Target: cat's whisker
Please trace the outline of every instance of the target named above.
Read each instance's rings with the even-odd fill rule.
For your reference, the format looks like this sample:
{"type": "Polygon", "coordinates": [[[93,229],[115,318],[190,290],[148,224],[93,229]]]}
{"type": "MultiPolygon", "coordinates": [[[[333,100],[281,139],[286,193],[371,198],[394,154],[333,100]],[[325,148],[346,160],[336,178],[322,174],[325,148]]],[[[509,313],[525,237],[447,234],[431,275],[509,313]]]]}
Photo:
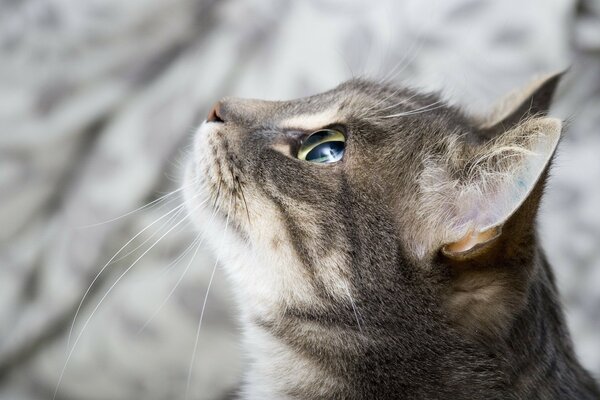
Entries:
{"type": "MultiPolygon", "coordinates": [[[[160,268],[160,271],[152,276],[152,278],[158,279],[162,278],[174,268],[193,248],[196,242],[196,237],[186,248],[186,249],[173,260],[169,262],[166,266],[160,268]]],[[[193,222],[188,220],[188,223],[183,225],[184,227],[193,222]]]]}
{"type": "Polygon", "coordinates": [[[363,116],[367,117],[371,111],[375,110],[380,111],[380,110],[376,108],[378,107],[383,104],[384,104],[389,100],[396,96],[402,89],[401,87],[398,87],[390,94],[377,102],[362,112],[363,116]]]}
{"type": "Polygon", "coordinates": [[[422,40],[425,33],[430,27],[425,24],[421,24],[418,32],[415,38],[412,42],[408,50],[402,58],[400,62],[404,62],[406,56],[412,52],[414,47],[418,44],[418,47],[412,55],[410,60],[405,62],[403,68],[389,77],[385,77],[380,82],[384,84],[388,84],[394,80],[401,73],[409,66],[413,63],[422,49],[425,42],[426,41],[422,40]]]}
{"type": "MultiPolygon", "coordinates": [[[[435,102],[427,104],[424,106],[409,110],[398,113],[383,116],[379,115],[374,115],[366,118],[370,119],[374,119],[389,118],[394,117],[407,116],[420,111],[428,109],[430,107],[438,105],[442,101],[435,101],[435,102]]],[[[416,96],[412,95],[410,98],[401,100],[395,104],[379,110],[380,111],[398,106],[404,102],[409,101],[416,96]]]]}
{"type": "MultiPolygon", "coordinates": [[[[183,400],[187,400],[189,393],[193,371],[193,367],[196,359],[196,355],[202,323],[207,301],[214,278],[214,277],[219,260],[219,256],[220,252],[218,252],[211,274],[202,306],[198,325],[197,327],[194,345],[188,373],[185,395],[183,400]]],[[[229,203],[227,213],[226,219],[225,226],[222,237],[220,247],[224,245],[225,240],[229,223],[229,219],[231,204],[233,197],[232,195],[229,203]]]]}
{"type": "MultiPolygon", "coordinates": [[[[196,256],[199,249],[203,242],[204,242],[205,238],[200,239],[200,234],[195,239],[186,249],[182,255],[181,255],[167,267],[167,271],[171,269],[175,265],[188,253],[189,253],[195,244],[197,244],[194,254],[187,265],[182,274],[170,292],[167,297],[153,314],[144,324],[137,333],[139,335],[151,322],[161,310],[168,301],[175,291],[187,273],[196,256]]],[[[214,209],[207,223],[209,224],[213,221],[217,211],[218,210],[214,209]]]]}
{"type": "MultiPolygon", "coordinates": [[[[60,374],[53,396],[53,400],[55,400],[69,362],[72,357],[77,346],[91,320],[104,301],[116,286],[133,267],[166,236],[178,226],[188,219],[188,214],[178,222],[165,233],[145,251],[121,274],[118,277],[102,297],[84,323],[81,330],[77,336],[68,354],[60,374]]],[[[190,215],[202,206],[206,202],[203,202],[190,211],[190,215]]],[[[181,205],[182,208],[185,205],[181,205]]]]}
{"type": "MultiPolygon", "coordinates": [[[[434,107],[425,107],[422,109],[406,113],[401,113],[398,115],[393,115],[382,117],[383,118],[393,118],[397,117],[410,116],[414,115],[428,112],[433,111],[439,109],[445,108],[447,106],[444,104],[440,104],[434,107]]],[[[429,106],[432,106],[436,103],[434,103],[429,106]]]]}
{"type": "Polygon", "coordinates": [[[380,81],[384,84],[388,84],[392,81],[408,67],[415,60],[423,46],[423,42],[420,37],[423,32],[420,32],[417,38],[411,45],[407,52],[403,56],[401,60],[395,65],[393,69],[384,76],[380,81]],[[404,64],[399,71],[393,72],[395,70],[402,64],[404,64]],[[418,48],[413,51],[414,47],[418,45],[418,48]],[[408,60],[406,59],[410,53],[410,59],[408,60]]]}
{"type": "Polygon", "coordinates": [[[390,80],[393,80],[396,76],[396,71],[404,61],[406,54],[397,62],[396,62],[394,66],[379,79],[376,80],[382,84],[384,84],[390,80]]]}
{"type": "Polygon", "coordinates": [[[217,190],[217,191],[215,195],[213,205],[213,209],[216,208],[218,202],[220,198],[222,184],[222,180],[220,178],[218,183],[217,190]]]}
{"type": "Polygon", "coordinates": [[[363,333],[362,325],[360,321],[358,311],[354,300],[352,296],[347,283],[345,283],[344,286],[352,307],[354,315],[355,318],[360,332],[363,333]]]}
{"type": "MultiPolygon", "coordinates": [[[[182,253],[177,258],[173,260],[167,265],[163,267],[162,266],[159,274],[158,273],[158,278],[162,278],[163,277],[168,273],[190,252],[194,245],[197,238],[195,238],[195,240],[190,243],[182,253]]],[[[190,220],[185,224],[181,227],[187,227],[188,225],[193,223],[194,222],[190,220]]]]}
{"type": "Polygon", "coordinates": [[[183,190],[197,182],[193,181],[188,184],[183,186],[164,195],[144,205],[126,213],[108,220],[78,227],[74,229],[85,229],[99,226],[113,222],[126,217],[135,213],[151,207],[157,204],[162,202],[166,202],[165,205],[175,200],[175,198],[167,199],[170,197],[181,192],[183,190]]]}
{"type": "Polygon", "coordinates": [[[118,262],[126,258],[135,252],[159,234],[163,228],[167,226],[183,212],[183,209],[173,215],[172,215],[162,224],[147,238],[141,243],[131,250],[121,256],[117,258],[112,261],[114,263],[118,262]]]}
{"type": "Polygon", "coordinates": [[[347,59],[344,55],[342,51],[338,48],[335,49],[335,50],[338,54],[344,63],[346,67],[347,68],[351,78],[354,78],[355,76],[354,72],[347,59]]]}
{"type": "Polygon", "coordinates": [[[429,112],[440,108],[444,108],[445,106],[441,101],[437,101],[428,105],[417,109],[406,112],[388,115],[386,116],[373,117],[373,118],[384,119],[402,117],[410,116],[426,112],[429,112]]]}
{"type": "Polygon", "coordinates": [[[369,115],[369,113],[380,105],[385,103],[387,101],[392,98],[401,91],[401,88],[397,88],[390,94],[377,102],[366,109],[362,111],[362,115],[365,116],[369,115]]]}
{"type": "MultiPolygon", "coordinates": [[[[249,226],[251,225],[249,211],[245,197],[242,187],[240,183],[240,192],[241,196],[244,206],[246,213],[247,218],[249,226]]],[[[239,180],[238,183],[239,185],[239,180]]]]}
{"type": "Polygon", "coordinates": [[[406,105],[410,104],[410,101],[419,95],[415,92],[413,95],[405,99],[402,99],[396,103],[393,104],[385,107],[381,108],[378,109],[377,112],[381,112],[389,109],[397,107],[403,104],[407,104],[406,105]]]}
{"type": "MultiPolygon", "coordinates": [[[[238,177],[234,175],[233,171],[231,171],[232,179],[233,183],[234,181],[236,195],[238,193],[239,193],[241,198],[244,205],[249,227],[251,223],[250,220],[249,212],[242,185],[238,177]]],[[[237,212],[237,207],[234,207],[234,212],[237,212]]]]}
{"type": "Polygon", "coordinates": [[[171,214],[176,213],[175,217],[183,211],[184,204],[181,204],[157,219],[153,222],[141,230],[128,241],[109,259],[95,276],[82,297],[77,307],[68,335],[67,346],[70,345],[74,327],[78,316],[85,301],[93,286],[107,268],[124,249],[138,237],[157,223],[171,214]]]}
{"type": "MultiPolygon", "coordinates": [[[[397,87],[392,93],[380,100],[370,107],[363,111],[363,115],[367,116],[369,112],[375,109],[380,105],[383,104],[398,94],[402,89],[401,87],[397,87]]],[[[397,75],[401,73],[413,62],[420,49],[419,47],[415,52],[411,57],[411,58],[398,72],[394,73],[394,76],[390,77],[389,80],[394,79],[397,75]]],[[[406,57],[402,57],[404,58],[393,68],[395,69],[404,61],[406,57]]],[[[382,81],[385,83],[388,78],[384,78],[382,81]]],[[[411,51],[414,44],[413,45],[407,54],[411,51]]],[[[415,94],[408,100],[412,99],[416,94],[415,94]]],[[[422,43],[419,43],[420,48],[422,46],[422,43]]],[[[387,109],[388,107],[384,108],[387,109]]]]}
{"type": "MultiPolygon", "coordinates": [[[[186,266],[183,272],[167,296],[164,300],[146,322],[142,326],[137,332],[136,335],[141,334],[160,312],[165,305],[179,286],[183,279],[186,275],[191,265],[195,259],[200,248],[203,242],[203,239],[200,239],[199,234],[192,243],[186,250],[184,253],[184,255],[190,252],[195,244],[195,250],[192,256],[186,266]]],[[[178,261],[182,259],[182,257],[178,257],[178,261]]]]}

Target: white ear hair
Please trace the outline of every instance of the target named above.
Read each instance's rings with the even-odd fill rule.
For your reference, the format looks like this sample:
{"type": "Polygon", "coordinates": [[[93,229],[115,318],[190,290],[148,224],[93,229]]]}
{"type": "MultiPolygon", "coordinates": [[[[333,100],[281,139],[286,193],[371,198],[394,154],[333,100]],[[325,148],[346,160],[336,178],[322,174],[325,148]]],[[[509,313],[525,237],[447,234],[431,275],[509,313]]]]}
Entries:
{"type": "Polygon", "coordinates": [[[560,138],[562,124],[559,119],[546,117],[529,119],[485,144],[470,151],[465,157],[457,147],[446,159],[428,161],[420,178],[422,210],[419,215],[429,222],[430,229],[436,233],[429,236],[430,243],[425,243],[426,247],[444,246],[452,252],[465,252],[480,244],[498,236],[503,224],[516,212],[533,190],[546,169],[554,153],[560,138]],[[463,172],[459,177],[450,177],[451,164],[463,172]]]}
{"type": "Polygon", "coordinates": [[[541,118],[530,120],[503,134],[482,149],[470,165],[468,181],[463,185],[463,191],[458,198],[458,211],[461,218],[472,214],[474,218],[470,223],[479,232],[501,225],[521,206],[533,189],[549,163],[559,142],[562,124],[560,120],[555,118],[541,118]]]}

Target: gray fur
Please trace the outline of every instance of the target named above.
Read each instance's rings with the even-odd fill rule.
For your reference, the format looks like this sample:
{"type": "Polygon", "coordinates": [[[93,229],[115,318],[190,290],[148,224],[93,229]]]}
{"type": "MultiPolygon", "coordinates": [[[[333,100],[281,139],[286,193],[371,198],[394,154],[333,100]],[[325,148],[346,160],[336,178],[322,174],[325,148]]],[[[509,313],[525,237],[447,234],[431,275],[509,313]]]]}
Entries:
{"type": "MultiPolygon", "coordinates": [[[[516,105],[498,121],[472,118],[433,95],[363,80],[351,80],[323,94],[292,101],[273,102],[236,99],[223,99],[198,134],[188,173],[188,205],[201,230],[214,245],[239,295],[250,363],[242,398],[344,399],[600,399],[597,386],[575,358],[558,299],[553,274],[538,243],[533,225],[549,167],[531,186],[519,208],[502,221],[501,234],[456,258],[442,251],[443,246],[459,238],[452,235],[454,207],[433,201],[424,192],[446,190],[444,185],[422,186],[431,159],[455,187],[470,180],[468,171],[482,167],[469,161],[479,152],[506,144],[515,128],[526,146],[527,127],[544,120],[557,79],[556,75],[536,86],[524,99],[535,107],[516,105]],[[311,132],[298,117],[323,114],[332,116],[324,125],[345,130],[348,145],[342,162],[330,165],[316,165],[294,158],[301,139],[311,132]],[[207,227],[208,213],[194,210],[199,198],[210,199],[217,216],[213,225],[207,227]]],[[[520,158],[511,156],[485,165],[505,177],[520,158]]],[[[441,193],[452,200],[452,193],[441,193]]]]}

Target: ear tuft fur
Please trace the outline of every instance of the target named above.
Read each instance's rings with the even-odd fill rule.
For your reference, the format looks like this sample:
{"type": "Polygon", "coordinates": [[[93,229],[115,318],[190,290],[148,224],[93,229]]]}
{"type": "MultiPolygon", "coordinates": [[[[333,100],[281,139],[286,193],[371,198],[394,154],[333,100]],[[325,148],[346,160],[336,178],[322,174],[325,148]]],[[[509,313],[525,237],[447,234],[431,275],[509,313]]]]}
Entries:
{"type": "Polygon", "coordinates": [[[453,140],[448,144],[448,153],[446,158],[428,160],[420,177],[421,209],[418,216],[429,222],[429,235],[424,245],[431,250],[445,246],[448,253],[457,255],[457,250],[470,251],[475,247],[493,239],[494,234],[519,208],[528,197],[549,165],[560,138],[562,124],[559,119],[546,117],[529,119],[494,139],[480,146],[465,145],[453,140]]]}

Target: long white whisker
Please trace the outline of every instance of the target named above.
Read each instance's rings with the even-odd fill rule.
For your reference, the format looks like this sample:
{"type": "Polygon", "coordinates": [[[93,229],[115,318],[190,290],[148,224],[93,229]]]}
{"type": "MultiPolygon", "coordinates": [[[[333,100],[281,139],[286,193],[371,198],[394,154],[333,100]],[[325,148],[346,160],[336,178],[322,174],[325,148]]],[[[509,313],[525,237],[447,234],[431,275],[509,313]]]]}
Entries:
{"type": "Polygon", "coordinates": [[[405,71],[407,67],[411,65],[416,59],[423,46],[423,42],[421,38],[423,32],[420,32],[419,37],[412,43],[410,48],[407,54],[411,54],[409,60],[404,59],[404,65],[399,71],[395,72],[392,76],[388,77],[389,82],[394,79],[404,71],[405,71]],[[416,43],[418,47],[413,52],[412,51],[416,43]]]}
{"type": "Polygon", "coordinates": [[[185,205],[181,204],[154,221],[139,232],[134,236],[119,249],[106,263],[95,276],[82,297],[77,308],[70,328],[67,342],[67,346],[69,346],[71,341],[72,336],[74,327],[79,313],[85,300],[95,283],[106,269],[119,254],[132,242],[143,233],[161,220],[165,218],[171,214],[177,211],[175,216],[179,214],[185,205]]]}
{"type": "Polygon", "coordinates": [[[423,40],[422,42],[421,37],[422,32],[420,32],[419,36],[416,40],[412,42],[410,47],[407,52],[403,55],[402,59],[395,65],[393,69],[389,72],[382,78],[382,82],[388,82],[393,80],[407,68],[416,58],[423,45],[423,40]],[[401,64],[404,64],[400,70],[395,71],[401,64]],[[413,52],[413,48],[418,44],[418,48],[413,52]],[[406,60],[408,55],[410,55],[410,60],[406,60]]]}
{"type": "Polygon", "coordinates": [[[366,115],[371,111],[388,100],[390,99],[402,90],[402,88],[398,86],[392,93],[380,100],[363,111],[363,115],[366,115]]]}
{"type": "Polygon", "coordinates": [[[361,333],[363,332],[358,313],[355,303],[352,297],[348,286],[346,282],[345,287],[345,289],[351,304],[354,314],[358,327],[361,333]]]}
{"type": "MultiPolygon", "coordinates": [[[[177,216],[184,210],[180,210],[180,212],[170,216],[168,220],[162,225],[156,229],[156,232],[154,232],[141,243],[131,250],[124,254],[120,257],[112,261],[116,262],[120,261],[134,253],[142,247],[156,236],[160,234],[161,229],[170,224],[173,220],[177,218],[177,216]]],[[[185,229],[185,227],[192,221],[190,221],[181,227],[181,229],[185,229]]]]}
{"type": "Polygon", "coordinates": [[[166,226],[167,226],[185,210],[181,209],[178,212],[172,215],[162,224],[147,238],[134,248],[121,256],[113,260],[114,263],[118,262],[126,258],[130,255],[134,253],[155,237],[160,234],[161,230],[166,226]]]}
{"type": "Polygon", "coordinates": [[[404,99],[402,99],[398,102],[388,106],[381,108],[378,109],[377,112],[381,112],[398,106],[404,103],[407,104],[414,98],[419,94],[415,92],[413,95],[408,98],[404,99]]]}
{"type": "MultiPolygon", "coordinates": [[[[183,254],[179,256],[176,260],[171,263],[172,265],[176,265],[191,249],[197,242],[197,246],[193,256],[192,257],[178,280],[170,292],[167,297],[153,314],[144,324],[137,333],[139,335],[151,322],[161,310],[175,291],[182,281],[194,260],[201,245],[204,241],[204,238],[200,239],[198,235],[193,242],[188,247],[183,254]]],[[[213,220],[217,212],[216,208],[212,213],[210,218],[208,222],[210,224],[213,220]]],[[[171,267],[172,266],[167,266],[167,272],[171,267]]]]}
{"type": "MultiPolygon", "coordinates": [[[[199,238],[195,238],[179,256],[164,267],[162,267],[158,274],[155,276],[159,279],[163,277],[175,267],[190,251],[192,251],[193,247],[198,239],[199,238]]],[[[189,224],[193,222],[192,221],[188,221],[188,223],[184,224],[183,227],[185,227],[189,224]]]]}
{"type": "Polygon", "coordinates": [[[100,226],[108,223],[113,222],[126,217],[137,212],[141,211],[154,205],[155,204],[165,200],[169,203],[175,200],[175,198],[173,198],[166,200],[169,197],[179,192],[185,188],[191,185],[186,185],[164,195],[144,205],[126,213],[108,220],[78,227],[74,229],[85,229],[100,226]]]}
{"type": "MultiPolygon", "coordinates": [[[[209,293],[211,288],[215,273],[219,260],[219,252],[217,255],[212,271],[207,288],[202,307],[199,321],[196,333],[192,356],[190,362],[189,370],[187,379],[186,390],[184,400],[187,400],[189,392],[191,381],[196,355],[201,327],[209,293]]],[[[224,243],[229,222],[229,216],[231,207],[232,197],[229,202],[225,226],[220,246],[221,247],[224,243]]]]}
{"type": "MultiPolygon", "coordinates": [[[[136,335],[138,335],[145,330],[148,325],[152,322],[166,304],[173,294],[187,273],[191,265],[195,259],[203,241],[197,237],[192,243],[192,246],[196,243],[196,248],[193,254],[185,268],[183,272],[167,296],[164,300],[150,317],[143,325],[138,331],[136,335]]],[[[191,245],[186,252],[187,253],[192,248],[191,245]]]]}
{"type": "Polygon", "coordinates": [[[441,104],[441,100],[439,100],[434,102],[418,108],[393,114],[390,114],[385,116],[381,116],[378,118],[389,118],[405,116],[411,115],[417,113],[419,113],[423,111],[428,111],[431,109],[439,108],[440,106],[436,107],[440,102],[441,104]]]}
{"type": "Polygon", "coordinates": [[[406,112],[388,115],[387,116],[375,117],[378,118],[392,118],[409,116],[426,112],[432,111],[436,109],[442,108],[446,105],[440,104],[443,101],[439,100],[426,106],[413,110],[406,112]]]}
{"type": "MultiPolygon", "coordinates": [[[[414,60],[419,52],[422,45],[422,42],[419,41],[419,47],[411,56],[410,60],[407,61],[401,69],[388,78],[387,75],[381,80],[384,82],[389,79],[390,80],[394,79],[397,75],[403,72],[414,60]]],[[[402,87],[398,87],[390,94],[377,102],[368,108],[362,113],[366,115],[370,111],[376,108],[390,99],[404,89],[402,87]]],[[[394,70],[406,60],[406,55],[396,64],[396,66],[392,69],[394,70]]],[[[411,54],[410,53],[417,42],[413,42],[410,49],[406,54],[411,54]]],[[[413,95],[411,99],[415,96],[413,95]]]]}
{"type": "MultiPolygon", "coordinates": [[[[155,242],[134,261],[116,280],[109,288],[95,307],[83,325],[81,330],[77,336],[69,353],[60,374],[58,382],[53,395],[53,400],[55,400],[61,383],[68,364],[86,328],[98,309],[106,298],[127,273],[151,250],[167,235],[183,222],[187,220],[187,216],[186,216],[172,227],[155,242]]],[[[201,202],[190,214],[200,208],[205,202],[201,202]]]]}

